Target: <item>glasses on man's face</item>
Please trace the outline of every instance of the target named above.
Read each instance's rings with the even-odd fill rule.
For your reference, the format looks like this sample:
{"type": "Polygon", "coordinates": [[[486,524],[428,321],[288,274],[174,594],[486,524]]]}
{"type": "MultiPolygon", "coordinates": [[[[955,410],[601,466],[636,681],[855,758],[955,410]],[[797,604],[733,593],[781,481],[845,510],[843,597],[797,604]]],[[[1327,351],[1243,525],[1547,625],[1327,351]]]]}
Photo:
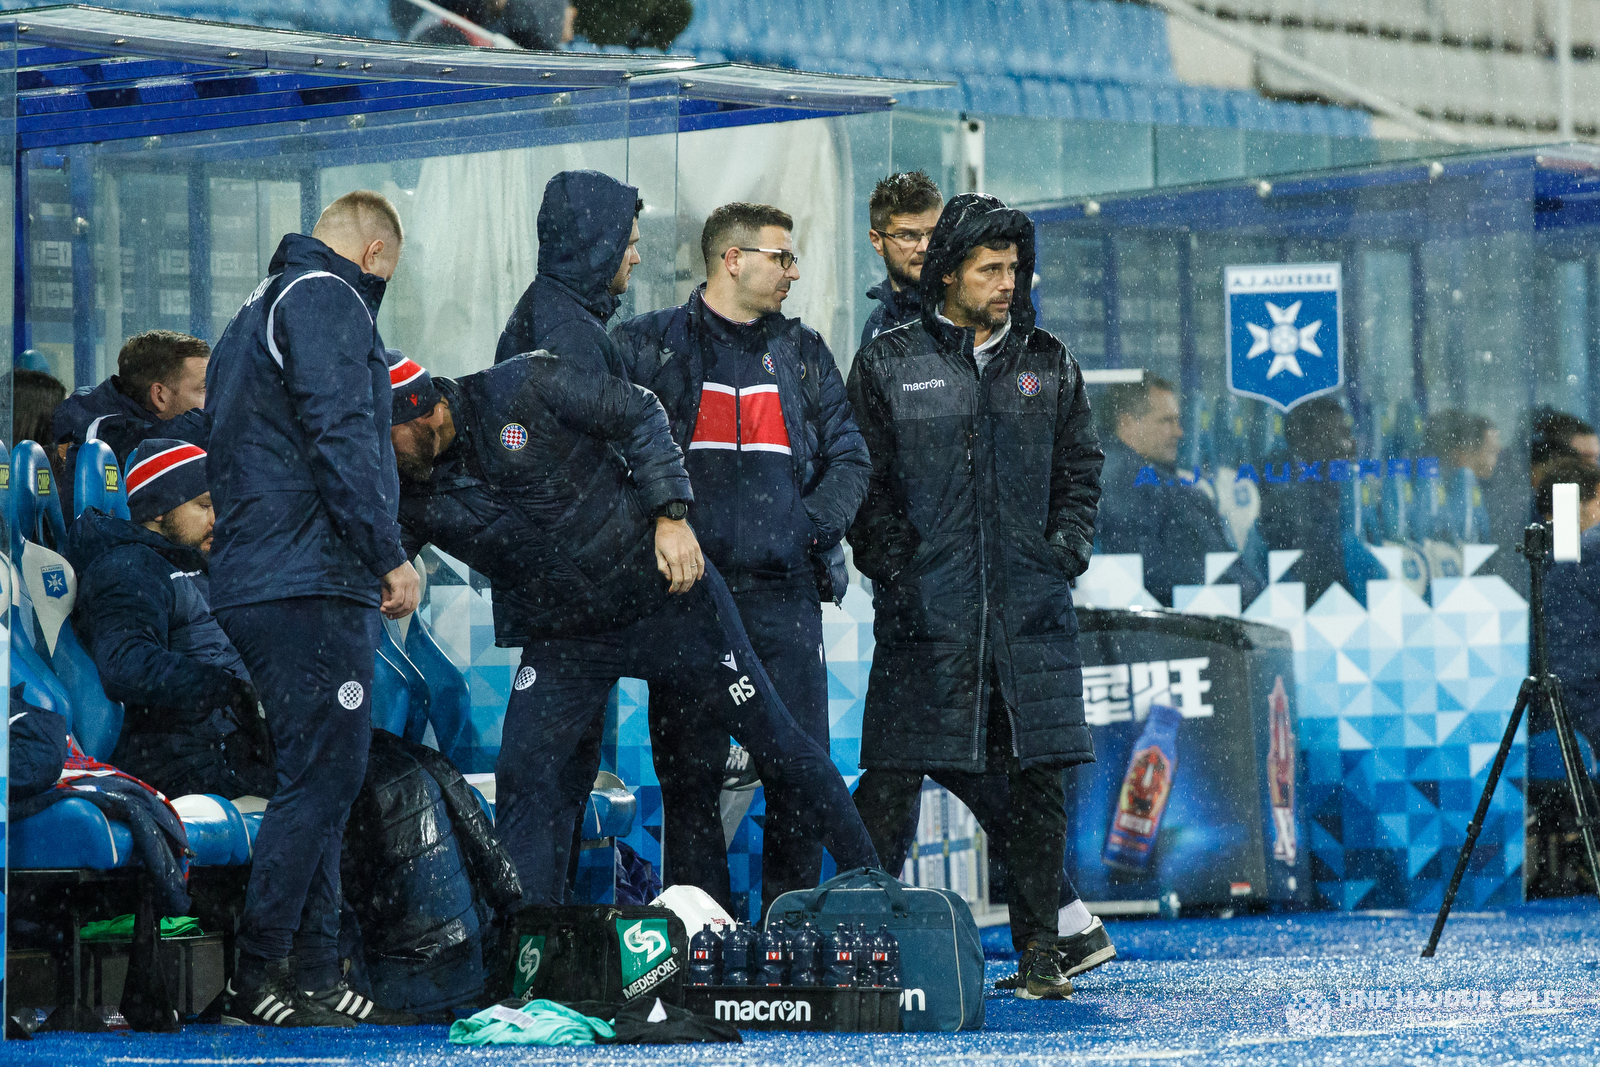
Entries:
{"type": "Polygon", "coordinates": [[[751,247],[736,246],[737,250],[749,252],[759,252],[774,256],[781,269],[786,271],[798,262],[798,257],[792,250],[771,248],[751,247]]]}
{"type": "Polygon", "coordinates": [[[880,236],[893,240],[898,244],[905,247],[914,247],[918,246],[931,237],[932,230],[901,230],[892,232],[878,230],[880,236]]]}

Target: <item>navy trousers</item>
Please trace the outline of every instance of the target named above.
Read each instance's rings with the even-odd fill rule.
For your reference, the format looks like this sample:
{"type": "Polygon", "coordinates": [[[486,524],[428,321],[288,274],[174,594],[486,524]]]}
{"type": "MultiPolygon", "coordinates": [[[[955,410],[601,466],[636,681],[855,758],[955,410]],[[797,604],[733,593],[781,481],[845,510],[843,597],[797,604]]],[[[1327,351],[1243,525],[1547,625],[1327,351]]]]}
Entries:
{"type": "MultiPolygon", "coordinates": [[[[621,677],[636,677],[655,684],[671,681],[707,713],[723,737],[737,737],[757,762],[769,795],[787,796],[804,814],[804,832],[822,842],[842,867],[877,866],[877,854],[830,755],[793,720],[753,650],[727,587],[708,560],[706,575],[686,594],[672,597],[655,615],[615,631],[587,637],[535,641],[525,646],[508,705],[496,768],[497,832],[517,867],[524,891],[523,904],[558,904],[563,900],[573,835],[597,772],[608,692],[621,677]]],[[[726,747],[715,760],[720,775],[726,747]]]]}
{"type": "Polygon", "coordinates": [[[296,955],[301,987],[317,991],[332,987],[339,978],[340,855],[347,816],[364,778],[371,735],[371,692],[381,620],[377,609],[344,598],[290,598],[220,610],[217,618],[244,661],[263,704],[276,749],[278,789],[265,812],[256,839],[239,940],[241,980],[248,984],[258,979],[252,972],[266,961],[296,955]]]}
{"type": "MultiPolygon", "coordinates": [[[[729,909],[732,905],[720,797],[729,739],[727,731],[719,728],[714,708],[698,704],[691,693],[669,682],[649,689],[652,759],[662,789],[664,877],[667,884],[690,884],[700,887],[729,909]]],[[[829,747],[828,679],[822,643],[821,608],[814,587],[734,593],[734,600],[752,645],[794,721],[826,751],[829,747]]],[[[762,848],[762,911],[782,892],[815,887],[820,879],[824,849],[818,836],[807,831],[807,815],[792,793],[768,796],[762,848]]]]}

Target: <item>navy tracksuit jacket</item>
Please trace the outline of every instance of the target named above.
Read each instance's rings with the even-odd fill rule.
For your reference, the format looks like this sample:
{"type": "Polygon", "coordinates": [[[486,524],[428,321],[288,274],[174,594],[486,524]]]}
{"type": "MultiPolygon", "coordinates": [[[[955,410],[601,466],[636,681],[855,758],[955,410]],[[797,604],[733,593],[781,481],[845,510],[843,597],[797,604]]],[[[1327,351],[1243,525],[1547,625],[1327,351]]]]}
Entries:
{"type": "Polygon", "coordinates": [[[497,831],[516,864],[526,903],[559,903],[564,895],[572,837],[599,764],[607,694],[621,676],[684,685],[715,710],[723,736],[738,735],[760,759],[783,764],[769,784],[777,792],[793,790],[812,817],[809,827],[848,865],[875,864],[876,856],[825,749],[811,741],[788,714],[749,645],[725,585],[711,572],[684,596],[670,596],[654,562],[654,512],[667,501],[692,499],[680,452],[658,400],[644,388],[591,372],[585,360],[544,354],[513,359],[456,381],[440,381],[457,433],[426,484],[406,483],[401,513],[410,544],[433,542],[490,578],[498,644],[524,648],[506,715],[497,765],[497,831]]]}
{"type": "Polygon", "coordinates": [[[229,324],[215,346],[207,373],[208,470],[217,517],[211,559],[213,608],[246,665],[267,711],[277,754],[279,790],[259,830],[241,937],[240,981],[258,980],[262,961],[297,954],[303,988],[328,989],[337,979],[340,846],[348,810],[362,783],[370,735],[370,695],[379,630],[380,577],[406,561],[397,521],[398,479],[389,437],[391,402],[387,355],[374,321],[386,284],[313,238],[291,233],[281,242],[265,279],[229,324]]]}
{"type": "Polygon", "coordinates": [[[120,738],[111,763],[172,796],[212,792],[231,799],[243,795],[271,796],[275,785],[259,725],[245,687],[250,678],[243,662],[210,610],[206,559],[198,550],[177,544],[139,524],[88,507],[71,528],[65,554],[78,576],[78,593],[72,621],[78,636],[93,658],[107,694],[127,707],[120,738]]]}
{"type": "MultiPolygon", "coordinates": [[[[871,465],[831,354],[818,334],[796,320],[773,314],[751,325],[730,322],[705,305],[702,286],[681,306],[637,317],[615,330],[633,380],[653,390],[666,406],[696,494],[689,518],[704,551],[728,583],[751,641],[790,713],[808,736],[828,748],[828,673],[822,648],[820,598],[838,599],[847,583],[839,539],[865,495],[871,465]]],[[[732,903],[719,803],[728,736],[693,700],[694,693],[669,684],[652,690],[652,752],[663,793],[667,879],[701,886],[731,909],[732,903]]],[[[821,872],[822,844],[805,830],[806,815],[785,796],[772,796],[764,829],[762,897],[767,904],[783,892],[816,885],[821,872]]]]}
{"type": "Polygon", "coordinates": [[[907,323],[921,321],[921,303],[919,290],[915,288],[895,290],[889,280],[885,279],[866,292],[867,297],[878,302],[865,323],[860,341],[860,348],[865,348],[867,344],[879,334],[907,323]]]}

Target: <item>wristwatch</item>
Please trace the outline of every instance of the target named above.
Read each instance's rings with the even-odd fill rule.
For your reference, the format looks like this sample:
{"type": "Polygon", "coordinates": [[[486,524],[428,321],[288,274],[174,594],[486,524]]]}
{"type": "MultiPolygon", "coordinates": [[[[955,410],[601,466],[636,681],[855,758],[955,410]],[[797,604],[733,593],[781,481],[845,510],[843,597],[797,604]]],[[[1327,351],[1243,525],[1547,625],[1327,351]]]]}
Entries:
{"type": "Polygon", "coordinates": [[[662,506],[656,513],[657,517],[663,517],[675,521],[682,521],[686,518],[688,510],[688,504],[681,500],[673,500],[662,506]]]}

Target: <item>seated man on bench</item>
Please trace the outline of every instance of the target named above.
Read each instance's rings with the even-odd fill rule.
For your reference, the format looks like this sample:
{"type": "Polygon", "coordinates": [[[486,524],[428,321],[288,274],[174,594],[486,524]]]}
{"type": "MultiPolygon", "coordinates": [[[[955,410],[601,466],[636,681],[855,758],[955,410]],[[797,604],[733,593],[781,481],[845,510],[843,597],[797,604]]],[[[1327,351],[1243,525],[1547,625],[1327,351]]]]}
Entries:
{"type": "Polygon", "coordinates": [[[66,555],[80,579],[72,625],[94,660],[107,695],[127,706],[120,738],[110,762],[171,796],[209,792],[231,799],[247,795],[270,797],[277,782],[267,729],[245,667],[208,606],[207,556],[214,518],[206,477],[206,453],[198,446],[173,439],[152,439],[139,444],[125,478],[131,522],[89,507],[71,528],[66,555]]]}

